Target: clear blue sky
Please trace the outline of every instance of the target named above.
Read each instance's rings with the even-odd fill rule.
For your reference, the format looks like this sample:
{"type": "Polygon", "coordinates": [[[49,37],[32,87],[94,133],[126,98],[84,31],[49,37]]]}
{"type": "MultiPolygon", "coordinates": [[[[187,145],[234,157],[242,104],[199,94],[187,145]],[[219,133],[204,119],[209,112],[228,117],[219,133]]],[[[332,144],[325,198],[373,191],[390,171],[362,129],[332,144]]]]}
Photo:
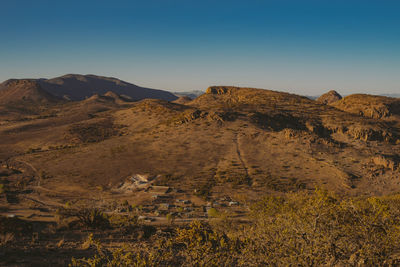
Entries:
{"type": "Polygon", "coordinates": [[[251,0],[231,1],[215,0],[170,0],[116,1],[10,0],[0,0],[0,81],[10,78],[39,77],[49,78],[69,73],[94,74],[116,77],[139,85],[175,91],[204,89],[210,85],[235,85],[274,89],[303,94],[315,95],[334,88],[343,94],[359,92],[372,93],[400,93],[400,1],[378,0],[374,1],[334,0],[279,0],[271,1],[251,0]]]}

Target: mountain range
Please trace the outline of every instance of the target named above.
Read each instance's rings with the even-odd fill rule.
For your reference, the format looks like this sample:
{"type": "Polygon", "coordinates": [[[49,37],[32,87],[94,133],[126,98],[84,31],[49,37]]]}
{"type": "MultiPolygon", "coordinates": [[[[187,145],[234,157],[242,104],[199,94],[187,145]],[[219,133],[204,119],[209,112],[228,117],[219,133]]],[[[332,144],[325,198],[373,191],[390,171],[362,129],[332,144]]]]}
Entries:
{"type": "MultiPolygon", "coordinates": [[[[55,101],[54,96],[61,99],[78,101],[90,97],[95,94],[104,94],[109,91],[113,92],[135,101],[147,98],[161,99],[171,101],[178,99],[175,95],[166,91],[141,87],[118,79],[93,75],[86,75],[70,74],[50,79],[14,79],[8,80],[0,84],[0,101],[9,102],[13,102],[21,97],[25,94],[16,92],[28,84],[42,95],[40,101],[43,101],[47,92],[48,100],[55,101]],[[7,95],[3,92],[1,94],[2,89],[8,89],[7,95]],[[1,101],[2,95],[4,99],[1,101]],[[15,91],[15,93],[10,92],[15,91]]],[[[25,99],[38,100],[31,97],[32,96],[25,96],[25,99]]]]}

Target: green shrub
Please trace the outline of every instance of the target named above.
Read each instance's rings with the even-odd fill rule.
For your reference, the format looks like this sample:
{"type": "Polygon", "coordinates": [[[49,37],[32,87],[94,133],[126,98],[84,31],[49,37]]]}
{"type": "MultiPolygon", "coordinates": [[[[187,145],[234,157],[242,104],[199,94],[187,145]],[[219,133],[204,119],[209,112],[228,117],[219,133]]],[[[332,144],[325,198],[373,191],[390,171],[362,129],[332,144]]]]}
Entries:
{"type": "Polygon", "coordinates": [[[219,216],[219,212],[214,208],[209,208],[211,209],[208,209],[207,213],[208,217],[215,218],[219,216]]]}

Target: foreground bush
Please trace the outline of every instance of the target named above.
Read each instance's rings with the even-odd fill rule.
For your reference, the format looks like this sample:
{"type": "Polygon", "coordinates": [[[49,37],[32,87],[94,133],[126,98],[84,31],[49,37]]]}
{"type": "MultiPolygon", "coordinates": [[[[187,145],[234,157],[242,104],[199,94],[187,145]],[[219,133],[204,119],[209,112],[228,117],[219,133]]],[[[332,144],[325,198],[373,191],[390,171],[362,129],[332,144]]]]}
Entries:
{"type": "Polygon", "coordinates": [[[110,228],[110,220],[108,216],[98,209],[94,208],[80,208],[78,209],[69,208],[63,209],[58,210],[58,214],[61,222],[67,218],[75,218],[78,220],[74,221],[80,228],[101,229],[105,229],[110,228]]]}
{"type": "Polygon", "coordinates": [[[103,247],[98,243],[98,253],[91,259],[73,260],[72,266],[175,266],[179,265],[192,266],[333,266],[395,266],[400,265],[400,196],[394,196],[379,198],[343,199],[318,189],[315,194],[309,195],[298,193],[277,197],[269,196],[252,206],[252,223],[248,225],[237,225],[228,229],[197,222],[183,228],[176,228],[174,233],[168,236],[154,236],[150,241],[125,244],[123,248],[111,250],[103,247]]]}
{"type": "Polygon", "coordinates": [[[324,191],[317,191],[314,195],[308,196],[297,194],[288,195],[284,198],[267,197],[253,207],[253,215],[255,219],[255,225],[251,227],[241,237],[246,240],[245,252],[248,256],[249,264],[256,265],[262,264],[285,265],[290,264],[295,265],[299,264],[304,266],[317,265],[335,265],[341,263],[345,264],[366,265],[372,266],[386,264],[400,264],[400,201],[400,196],[395,196],[383,198],[349,199],[341,200],[337,197],[324,191]]]}

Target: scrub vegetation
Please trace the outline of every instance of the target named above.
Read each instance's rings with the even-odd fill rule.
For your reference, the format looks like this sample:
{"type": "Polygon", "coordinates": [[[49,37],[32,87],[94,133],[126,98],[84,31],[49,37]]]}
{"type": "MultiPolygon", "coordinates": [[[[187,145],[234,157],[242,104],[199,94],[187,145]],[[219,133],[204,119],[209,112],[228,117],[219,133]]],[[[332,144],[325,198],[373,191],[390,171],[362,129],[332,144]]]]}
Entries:
{"type": "Polygon", "coordinates": [[[195,221],[187,225],[176,227],[167,233],[155,234],[147,240],[139,242],[125,243],[119,248],[108,248],[99,241],[91,240],[97,250],[94,256],[80,259],[72,258],[71,266],[250,266],[334,266],[340,264],[348,266],[387,266],[400,264],[400,195],[381,197],[357,198],[342,198],[323,190],[317,190],[312,194],[294,193],[281,196],[267,196],[251,206],[251,221],[246,224],[231,223],[226,217],[213,219],[207,223],[195,221]]]}

